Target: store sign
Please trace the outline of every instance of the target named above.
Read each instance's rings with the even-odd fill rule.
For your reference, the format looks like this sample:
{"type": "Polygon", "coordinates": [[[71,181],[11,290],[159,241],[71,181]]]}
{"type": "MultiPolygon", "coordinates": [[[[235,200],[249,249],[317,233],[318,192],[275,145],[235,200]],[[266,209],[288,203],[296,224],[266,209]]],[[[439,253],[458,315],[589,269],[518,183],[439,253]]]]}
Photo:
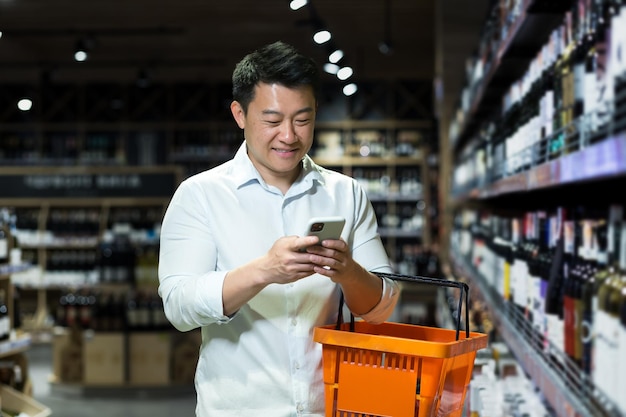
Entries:
{"type": "Polygon", "coordinates": [[[61,198],[66,197],[71,198],[94,197],[171,197],[177,185],[177,177],[171,173],[63,173],[61,174],[44,174],[0,175],[0,198],[61,198]]]}

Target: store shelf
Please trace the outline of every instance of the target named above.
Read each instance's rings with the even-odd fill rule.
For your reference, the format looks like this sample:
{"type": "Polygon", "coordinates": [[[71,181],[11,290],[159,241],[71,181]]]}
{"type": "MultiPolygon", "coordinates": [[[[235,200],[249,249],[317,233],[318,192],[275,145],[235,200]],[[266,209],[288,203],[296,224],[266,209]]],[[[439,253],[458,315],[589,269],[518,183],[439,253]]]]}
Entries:
{"type": "Polygon", "coordinates": [[[611,404],[602,393],[598,392],[589,378],[575,368],[568,358],[553,349],[548,354],[538,347],[542,345],[525,317],[515,310],[514,306],[504,300],[486,281],[477,271],[456,249],[452,248],[450,255],[454,270],[470,280],[470,285],[476,285],[492,313],[497,332],[505,341],[525,371],[540,391],[558,417],[620,417],[615,405],[611,404]]]}
{"type": "Polygon", "coordinates": [[[0,265],[0,279],[6,278],[10,278],[10,275],[15,273],[27,271],[29,269],[33,267],[33,266],[27,263],[23,263],[16,265],[6,264],[0,265]]]}
{"type": "Polygon", "coordinates": [[[620,133],[574,153],[568,154],[532,168],[527,171],[512,175],[485,185],[484,187],[474,188],[466,192],[455,195],[454,200],[456,204],[469,199],[486,199],[508,194],[544,189],[551,187],[576,183],[605,180],[609,178],[626,175],[626,133],[620,133]]]}
{"type": "Polygon", "coordinates": [[[422,194],[413,194],[409,195],[397,193],[391,192],[393,193],[368,193],[368,197],[371,202],[384,202],[388,201],[403,202],[414,202],[418,201],[423,198],[424,198],[422,194]]]}
{"type": "Polygon", "coordinates": [[[384,238],[394,237],[395,238],[417,238],[422,235],[422,231],[418,229],[407,230],[395,228],[388,228],[380,227],[378,231],[381,237],[384,238]]]}
{"type": "Polygon", "coordinates": [[[32,340],[31,335],[25,333],[18,336],[14,339],[9,340],[0,342],[0,358],[14,355],[26,351],[30,347],[32,340]]]}
{"type": "Polygon", "coordinates": [[[194,395],[195,391],[193,384],[170,384],[165,386],[137,385],[125,384],[117,386],[92,386],[75,383],[63,383],[53,379],[49,381],[51,393],[58,397],[67,398],[126,398],[157,399],[180,397],[194,395]]]}
{"type": "Polygon", "coordinates": [[[499,107],[501,98],[503,94],[513,81],[521,77],[536,52],[545,42],[551,31],[562,21],[565,2],[561,1],[553,2],[541,2],[537,0],[525,0],[520,14],[510,28],[506,37],[501,41],[497,51],[494,55],[492,62],[486,64],[485,74],[473,92],[470,101],[470,105],[457,136],[451,139],[452,146],[456,149],[462,148],[469,140],[479,126],[482,120],[499,107]]]}
{"type": "Polygon", "coordinates": [[[385,157],[358,157],[344,156],[340,158],[323,158],[313,157],[316,163],[322,166],[329,167],[352,167],[357,166],[361,167],[374,166],[416,166],[423,163],[423,159],[421,155],[414,155],[416,156],[404,157],[393,156],[385,157]]]}

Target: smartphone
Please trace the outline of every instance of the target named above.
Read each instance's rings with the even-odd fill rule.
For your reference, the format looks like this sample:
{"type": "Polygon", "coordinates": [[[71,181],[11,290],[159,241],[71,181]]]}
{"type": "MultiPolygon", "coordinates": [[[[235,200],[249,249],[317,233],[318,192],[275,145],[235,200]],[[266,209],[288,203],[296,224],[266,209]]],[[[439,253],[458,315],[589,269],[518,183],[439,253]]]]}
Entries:
{"type": "Polygon", "coordinates": [[[329,217],[319,217],[311,218],[309,221],[306,229],[304,235],[311,236],[318,236],[320,242],[329,239],[339,239],[345,223],[345,219],[343,217],[335,216],[329,217]]]}

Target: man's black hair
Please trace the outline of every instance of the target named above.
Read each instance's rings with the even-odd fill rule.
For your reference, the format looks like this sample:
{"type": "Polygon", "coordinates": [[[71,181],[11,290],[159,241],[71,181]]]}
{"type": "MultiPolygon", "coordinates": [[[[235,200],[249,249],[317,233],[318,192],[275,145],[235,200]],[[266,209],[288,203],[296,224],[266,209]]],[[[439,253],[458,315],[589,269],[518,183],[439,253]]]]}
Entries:
{"type": "Polygon", "coordinates": [[[316,100],[318,98],[319,84],[319,72],[316,62],[312,59],[305,56],[292,46],[280,40],[262,47],[247,55],[236,65],[232,77],[232,90],[233,100],[238,101],[246,113],[249,103],[254,99],[254,88],[258,83],[279,84],[289,88],[294,88],[304,86],[312,86],[316,100]]]}

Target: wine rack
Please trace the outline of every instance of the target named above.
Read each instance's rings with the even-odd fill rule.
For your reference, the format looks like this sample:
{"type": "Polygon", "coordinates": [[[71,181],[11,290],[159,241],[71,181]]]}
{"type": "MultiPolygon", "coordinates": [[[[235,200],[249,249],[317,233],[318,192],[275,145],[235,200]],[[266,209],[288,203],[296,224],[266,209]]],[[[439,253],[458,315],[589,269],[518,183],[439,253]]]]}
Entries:
{"type": "MultiPolygon", "coordinates": [[[[521,0],[510,2],[496,2],[484,28],[478,55],[473,64],[457,115],[449,127],[452,152],[451,191],[447,198],[452,212],[477,211],[487,218],[510,215],[519,218],[519,212],[555,211],[562,207],[593,211],[624,202],[615,192],[626,184],[626,143],[625,90],[626,63],[617,52],[626,42],[623,21],[626,16],[626,6],[623,2],[578,0],[551,2],[521,0]]],[[[502,268],[484,264],[485,258],[468,257],[463,235],[455,224],[449,237],[449,266],[455,276],[469,279],[471,285],[477,287],[492,313],[498,335],[506,342],[555,414],[560,417],[623,416],[625,412],[614,395],[593,384],[595,380],[558,345],[537,330],[537,324],[501,291],[481,269],[502,268]]],[[[512,239],[498,234],[490,244],[497,246],[512,239]]],[[[508,273],[497,269],[496,277],[508,273]]],[[[475,238],[469,245],[478,244],[475,238]]]]}
{"type": "Polygon", "coordinates": [[[0,173],[0,180],[7,188],[19,190],[12,195],[7,192],[0,202],[0,206],[13,209],[17,219],[15,234],[24,260],[33,266],[30,270],[14,275],[14,283],[21,296],[21,309],[24,314],[23,327],[35,337],[41,336],[47,339],[51,325],[50,320],[57,308],[57,294],[67,290],[111,286],[117,292],[137,287],[154,291],[157,279],[154,267],[150,277],[145,277],[145,265],[136,265],[136,249],[148,254],[158,242],[158,229],[162,216],[175,188],[182,178],[182,170],[177,167],[76,167],[72,168],[46,167],[32,167],[27,169],[17,168],[5,168],[0,173]],[[137,269],[142,276],[134,277],[137,269]],[[36,194],[46,198],[36,198],[36,194]],[[49,298],[55,301],[51,305],[49,298]]]}

